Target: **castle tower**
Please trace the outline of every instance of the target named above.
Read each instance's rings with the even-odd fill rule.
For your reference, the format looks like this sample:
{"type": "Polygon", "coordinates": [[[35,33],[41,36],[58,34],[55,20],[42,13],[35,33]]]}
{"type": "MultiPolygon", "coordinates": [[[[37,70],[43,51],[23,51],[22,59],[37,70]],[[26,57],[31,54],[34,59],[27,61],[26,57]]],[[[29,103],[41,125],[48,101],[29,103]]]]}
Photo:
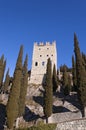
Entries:
{"type": "Polygon", "coordinates": [[[46,71],[47,59],[50,58],[52,63],[52,69],[54,64],[56,65],[56,69],[57,67],[57,56],[56,47],[56,43],[55,41],[50,44],[50,42],[46,42],[46,44],[42,43],[42,42],[38,44],[39,43],[36,43],[35,41],[33,50],[32,65],[31,74],[30,83],[38,84],[42,84],[43,82],[44,76],[46,73],[46,71]]]}

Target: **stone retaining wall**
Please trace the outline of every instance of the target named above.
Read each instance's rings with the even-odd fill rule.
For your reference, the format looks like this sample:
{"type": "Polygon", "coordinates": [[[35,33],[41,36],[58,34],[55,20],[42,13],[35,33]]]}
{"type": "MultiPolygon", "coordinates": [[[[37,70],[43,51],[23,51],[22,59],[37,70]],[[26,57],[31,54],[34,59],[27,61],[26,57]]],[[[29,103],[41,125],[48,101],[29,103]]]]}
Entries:
{"type": "Polygon", "coordinates": [[[70,112],[58,113],[52,114],[51,117],[49,117],[48,121],[49,119],[49,123],[57,123],[66,121],[71,120],[79,119],[82,118],[81,112],[79,111],[75,112],[70,112]]]}
{"type": "Polygon", "coordinates": [[[78,119],[70,121],[62,122],[58,123],[57,126],[56,130],[86,130],[86,118],[81,118],[83,119],[78,119]]]}

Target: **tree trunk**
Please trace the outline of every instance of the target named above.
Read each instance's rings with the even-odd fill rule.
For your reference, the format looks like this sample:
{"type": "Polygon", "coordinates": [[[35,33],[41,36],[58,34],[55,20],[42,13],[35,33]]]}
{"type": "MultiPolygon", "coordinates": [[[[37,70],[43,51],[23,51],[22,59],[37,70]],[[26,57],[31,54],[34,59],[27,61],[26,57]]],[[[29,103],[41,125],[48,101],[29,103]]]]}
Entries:
{"type": "Polygon", "coordinates": [[[84,117],[86,117],[86,106],[84,106],[84,117]]]}
{"type": "Polygon", "coordinates": [[[46,117],[46,125],[48,122],[48,117],[46,117]]]}

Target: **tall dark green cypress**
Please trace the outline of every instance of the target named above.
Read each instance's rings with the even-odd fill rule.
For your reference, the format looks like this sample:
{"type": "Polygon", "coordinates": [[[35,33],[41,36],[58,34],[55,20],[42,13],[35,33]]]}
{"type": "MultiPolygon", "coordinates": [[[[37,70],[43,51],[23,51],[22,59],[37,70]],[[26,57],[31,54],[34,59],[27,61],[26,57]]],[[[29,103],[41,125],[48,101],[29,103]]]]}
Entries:
{"type": "Polygon", "coordinates": [[[76,61],[76,71],[77,83],[77,87],[79,87],[81,83],[81,77],[80,74],[81,76],[81,72],[82,60],[79,46],[78,45],[78,40],[76,34],[74,32],[74,49],[76,61]]]}
{"type": "Polygon", "coordinates": [[[28,68],[27,70],[28,66],[28,55],[26,55],[26,56],[23,67],[22,74],[23,74],[22,77],[23,75],[22,79],[21,84],[20,96],[19,109],[19,116],[22,116],[24,114],[25,106],[25,100],[27,91],[28,81],[28,68]]]}
{"type": "Polygon", "coordinates": [[[8,89],[9,83],[10,81],[9,70],[8,68],[6,75],[4,83],[4,91],[5,93],[8,89]]]}
{"type": "Polygon", "coordinates": [[[57,76],[56,71],[56,67],[54,63],[53,72],[52,80],[53,84],[53,92],[55,92],[58,87],[57,76]]]}
{"type": "Polygon", "coordinates": [[[64,88],[66,87],[68,83],[68,79],[67,70],[65,66],[63,66],[63,80],[62,84],[64,88]]]}
{"type": "Polygon", "coordinates": [[[4,55],[2,55],[0,59],[0,88],[1,90],[2,86],[4,75],[6,64],[6,60],[4,60],[4,55]]]}
{"type": "Polygon", "coordinates": [[[44,114],[46,118],[46,123],[48,123],[48,117],[50,117],[52,113],[52,99],[53,95],[52,84],[52,72],[51,61],[49,57],[47,64],[46,77],[45,83],[45,87],[43,88],[45,88],[44,101],[44,114]]]}
{"type": "Polygon", "coordinates": [[[63,69],[63,79],[62,83],[63,87],[63,91],[65,96],[69,94],[68,82],[68,78],[67,69],[64,64],[63,69]]]}
{"type": "Polygon", "coordinates": [[[4,60],[3,65],[2,77],[2,83],[3,81],[4,76],[6,65],[6,60],[4,60]]]}
{"type": "Polygon", "coordinates": [[[20,92],[21,85],[22,73],[22,62],[23,50],[23,46],[20,47],[19,55],[18,56],[16,65],[13,78],[13,83],[10,94],[7,106],[7,124],[10,129],[14,128],[13,127],[13,123],[14,124],[16,119],[17,119],[19,112],[19,106],[20,92]]]}
{"type": "Polygon", "coordinates": [[[0,58],[0,90],[2,86],[2,70],[3,68],[2,63],[0,58]]]}
{"type": "Polygon", "coordinates": [[[72,56],[72,75],[73,85],[74,91],[77,91],[77,85],[76,72],[76,64],[74,58],[74,56],[72,56]]]}
{"type": "MultiPolygon", "coordinates": [[[[83,106],[83,107],[85,111],[86,105],[86,71],[84,66],[83,65],[82,54],[81,56],[80,49],[78,43],[77,37],[75,33],[74,35],[74,49],[76,61],[76,70],[77,80],[78,94],[79,99],[83,106]]],[[[86,114],[84,110],[84,116],[86,114]]]]}
{"type": "Polygon", "coordinates": [[[67,84],[68,88],[68,95],[70,93],[71,89],[71,82],[72,80],[70,74],[68,74],[68,86],[67,84]]]}
{"type": "Polygon", "coordinates": [[[86,56],[83,52],[82,55],[83,65],[85,68],[86,71],[86,56]]]}

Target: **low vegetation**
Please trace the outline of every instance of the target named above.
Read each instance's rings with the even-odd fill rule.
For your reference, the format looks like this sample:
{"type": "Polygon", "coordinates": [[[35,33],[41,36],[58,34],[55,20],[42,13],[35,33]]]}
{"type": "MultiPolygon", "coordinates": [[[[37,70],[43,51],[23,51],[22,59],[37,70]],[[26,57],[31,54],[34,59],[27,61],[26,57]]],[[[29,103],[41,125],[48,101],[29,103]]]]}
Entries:
{"type": "Polygon", "coordinates": [[[45,124],[43,125],[33,126],[29,128],[24,128],[26,129],[22,128],[24,129],[16,129],[19,130],[55,130],[56,126],[56,124],[45,124]]]}

